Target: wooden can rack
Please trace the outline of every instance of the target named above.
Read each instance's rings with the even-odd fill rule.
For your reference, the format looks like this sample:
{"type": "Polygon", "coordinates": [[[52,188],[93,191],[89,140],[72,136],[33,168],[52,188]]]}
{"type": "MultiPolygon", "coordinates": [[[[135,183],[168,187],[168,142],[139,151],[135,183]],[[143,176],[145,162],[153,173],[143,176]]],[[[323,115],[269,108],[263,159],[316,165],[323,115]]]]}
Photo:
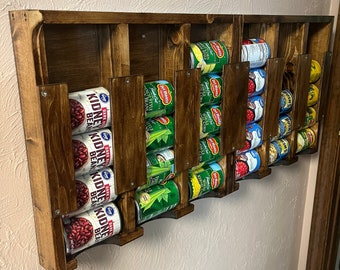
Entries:
{"type": "MultiPolygon", "coordinates": [[[[175,86],[175,169],[177,173],[175,180],[180,192],[180,201],[177,207],[161,217],[179,218],[193,211],[194,207],[188,197],[188,170],[199,163],[200,102],[199,93],[201,72],[197,69],[190,69],[189,43],[205,40],[221,40],[226,46],[230,55],[230,61],[223,69],[222,123],[220,132],[222,160],[225,177],[223,187],[206,195],[220,198],[236,191],[239,185],[235,178],[235,150],[242,148],[245,138],[247,90],[249,62],[241,62],[241,48],[243,38],[264,38],[271,48],[271,56],[265,67],[267,75],[265,91],[262,95],[265,101],[264,114],[260,124],[263,130],[263,144],[257,149],[261,157],[261,168],[247,178],[262,178],[270,174],[272,167],[268,166],[270,140],[277,134],[279,114],[280,95],[283,85],[294,93],[294,107],[290,113],[293,123],[292,133],[287,137],[292,150],[287,158],[277,164],[290,164],[297,161],[296,148],[297,133],[304,125],[311,59],[316,59],[322,66],[322,78],[316,83],[320,90],[320,98],[315,107],[318,114],[317,123],[312,127],[319,139],[328,86],[331,55],[329,50],[333,21],[331,16],[220,15],[206,14],[173,14],[167,17],[160,14],[24,10],[9,12],[22,108],[40,264],[47,269],[69,270],[77,268],[76,256],[66,256],[63,235],[62,215],[77,209],[74,175],[68,93],[79,90],[100,86],[107,88],[111,94],[114,165],[116,194],[120,195],[117,204],[121,212],[123,227],[121,233],[103,242],[123,245],[143,235],[143,228],[137,225],[134,197],[135,189],[146,182],[145,116],[143,100],[143,82],[164,78],[175,86]],[[287,62],[294,68],[288,72],[286,68],[287,62]]],[[[301,154],[316,152],[319,148],[316,143],[312,149],[305,150],[301,154]]]]}

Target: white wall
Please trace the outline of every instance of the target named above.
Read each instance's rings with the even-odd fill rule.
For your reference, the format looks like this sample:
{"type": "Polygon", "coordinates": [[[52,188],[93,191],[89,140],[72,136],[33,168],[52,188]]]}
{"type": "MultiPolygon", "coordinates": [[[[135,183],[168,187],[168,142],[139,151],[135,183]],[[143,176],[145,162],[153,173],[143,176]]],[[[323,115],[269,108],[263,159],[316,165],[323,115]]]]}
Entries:
{"type": "MultiPolygon", "coordinates": [[[[170,269],[187,269],[238,270],[247,269],[262,270],[297,269],[306,195],[307,183],[309,178],[310,156],[300,158],[299,162],[287,167],[274,168],[271,176],[261,180],[249,180],[241,183],[239,191],[221,199],[206,199],[195,202],[195,211],[179,220],[166,219],[153,221],[143,225],[145,232],[143,237],[122,247],[112,246],[99,246],[83,253],[78,258],[79,269],[116,269],[120,270],[131,269],[165,270],[170,269]]],[[[173,12],[190,13],[288,14],[329,15],[330,0],[286,0],[250,0],[246,1],[232,0],[209,0],[205,1],[173,0],[124,1],[104,0],[93,1],[77,0],[72,1],[60,0],[29,0],[0,0],[0,75],[2,96],[0,100],[0,167],[2,172],[0,178],[0,269],[43,269],[39,267],[32,210],[24,139],[14,61],[8,17],[8,11],[16,9],[50,9],[155,12],[169,13],[173,12]]]]}

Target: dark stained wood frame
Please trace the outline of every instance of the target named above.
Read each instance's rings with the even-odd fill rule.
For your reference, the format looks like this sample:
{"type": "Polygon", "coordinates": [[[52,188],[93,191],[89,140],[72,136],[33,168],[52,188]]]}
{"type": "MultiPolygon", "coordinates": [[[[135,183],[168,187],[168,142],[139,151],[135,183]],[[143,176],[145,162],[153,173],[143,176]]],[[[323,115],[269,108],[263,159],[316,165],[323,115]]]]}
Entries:
{"type": "Polygon", "coordinates": [[[339,183],[340,179],[340,79],[340,22],[338,17],[333,53],[328,101],[324,119],[323,134],[321,141],[319,156],[319,161],[313,210],[306,269],[311,270],[316,270],[335,269],[335,267],[340,237],[340,187],[339,183]]]}

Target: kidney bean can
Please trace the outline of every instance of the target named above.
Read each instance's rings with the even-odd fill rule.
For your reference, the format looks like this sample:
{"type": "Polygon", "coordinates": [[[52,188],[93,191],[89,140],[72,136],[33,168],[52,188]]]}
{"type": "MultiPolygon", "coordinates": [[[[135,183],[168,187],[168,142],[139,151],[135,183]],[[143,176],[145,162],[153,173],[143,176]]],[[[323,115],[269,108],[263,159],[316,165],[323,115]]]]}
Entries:
{"type": "Polygon", "coordinates": [[[316,110],[312,107],[307,107],[306,115],[304,125],[304,127],[309,127],[315,124],[317,119],[316,120],[317,114],[316,110]]]}
{"type": "Polygon", "coordinates": [[[114,200],[117,198],[117,194],[115,193],[114,182],[114,174],[111,168],[107,167],[95,173],[78,176],[76,178],[77,205],[78,209],[75,211],[64,216],[65,217],[71,217],[104,204],[114,200]]]}
{"type": "Polygon", "coordinates": [[[138,224],[142,223],[155,217],[172,209],[176,207],[179,202],[179,192],[177,186],[174,181],[170,180],[163,183],[152,186],[142,190],[137,190],[135,195],[135,199],[137,211],[137,220],[138,224]]]}
{"type": "Polygon", "coordinates": [[[161,150],[162,149],[169,148],[174,146],[174,135],[175,137],[174,128],[175,130],[174,118],[171,116],[161,116],[159,117],[147,119],[146,124],[146,147],[148,152],[161,150]]]}
{"type": "Polygon", "coordinates": [[[249,150],[249,151],[236,155],[235,166],[235,179],[237,180],[242,178],[252,173],[257,171],[260,168],[261,162],[260,156],[256,150],[249,150]]]}
{"type": "Polygon", "coordinates": [[[79,176],[84,174],[93,173],[100,170],[113,164],[112,139],[112,132],[108,129],[101,129],[101,130],[84,133],[73,136],[72,139],[73,154],[74,160],[75,175],[79,176]]]}
{"type": "Polygon", "coordinates": [[[249,71],[248,88],[248,96],[253,96],[261,94],[264,92],[266,77],[266,73],[264,69],[258,68],[254,68],[249,71]]]}
{"type": "Polygon", "coordinates": [[[290,151],[290,145],[287,139],[283,138],[274,141],[270,143],[269,150],[269,157],[268,164],[271,165],[287,157],[290,151]]]}
{"type": "Polygon", "coordinates": [[[121,221],[118,209],[113,202],[111,202],[104,205],[82,213],[70,218],[63,219],[64,227],[64,235],[66,250],[67,254],[74,254],[84,249],[100,242],[120,232],[121,228],[121,221]]]}
{"type": "Polygon", "coordinates": [[[200,115],[200,138],[204,138],[208,135],[212,135],[216,134],[220,132],[220,127],[222,123],[222,119],[221,110],[220,106],[216,105],[212,105],[214,106],[205,106],[201,108],[200,115]]]}
{"type": "Polygon", "coordinates": [[[221,166],[217,163],[211,163],[195,170],[190,171],[189,176],[189,200],[193,200],[206,194],[215,189],[219,188],[224,182],[224,175],[221,166]]]}
{"type": "Polygon", "coordinates": [[[261,120],[262,116],[263,116],[264,104],[264,99],[260,96],[254,96],[248,98],[247,106],[246,123],[248,124],[256,122],[260,120],[261,120]]]}
{"type": "Polygon", "coordinates": [[[201,76],[200,91],[200,100],[201,106],[209,104],[210,105],[216,104],[221,102],[222,90],[222,79],[219,75],[210,73],[201,76]]]}
{"type": "Polygon", "coordinates": [[[174,178],[175,174],[174,165],[174,149],[164,149],[159,151],[148,153],[146,158],[147,168],[147,181],[146,185],[139,187],[139,189],[144,189],[148,187],[170,179],[174,178]]]}
{"type": "Polygon", "coordinates": [[[314,146],[316,141],[316,135],[314,131],[310,128],[306,128],[299,131],[298,130],[297,139],[297,146],[296,153],[298,153],[309,148],[314,146]]]}
{"type": "Polygon", "coordinates": [[[172,85],[168,81],[162,80],[157,80],[159,81],[148,82],[144,84],[144,96],[145,110],[146,112],[145,117],[147,118],[156,117],[173,113],[174,109],[174,89],[172,85]]]}
{"type": "Polygon", "coordinates": [[[314,84],[310,84],[308,92],[307,106],[311,106],[315,105],[318,101],[319,97],[319,91],[318,87],[314,84]]]}
{"type": "Polygon", "coordinates": [[[246,138],[245,143],[243,148],[236,151],[237,154],[239,154],[255,148],[260,146],[262,143],[262,128],[259,124],[255,123],[251,123],[253,124],[248,124],[246,127],[246,138]]]}
{"type": "Polygon", "coordinates": [[[250,65],[250,68],[256,68],[263,67],[266,63],[267,59],[270,58],[270,48],[268,44],[263,39],[259,38],[251,38],[253,39],[249,39],[243,40],[242,47],[241,56],[241,60],[242,62],[249,61],[250,65]]]}
{"type": "Polygon", "coordinates": [[[280,101],[280,113],[286,113],[290,111],[293,105],[294,98],[292,93],[291,91],[287,89],[283,89],[281,92],[280,101]]]}
{"type": "Polygon", "coordinates": [[[202,74],[211,73],[220,73],[224,65],[228,63],[229,57],[228,51],[226,47],[223,42],[216,40],[210,41],[203,41],[190,44],[190,50],[191,68],[200,68],[202,73],[202,74]]]}
{"type": "Polygon", "coordinates": [[[111,125],[110,100],[110,96],[108,90],[103,87],[98,87],[70,93],[69,92],[70,113],[71,117],[71,121],[72,133],[73,135],[108,127],[111,125]]]}

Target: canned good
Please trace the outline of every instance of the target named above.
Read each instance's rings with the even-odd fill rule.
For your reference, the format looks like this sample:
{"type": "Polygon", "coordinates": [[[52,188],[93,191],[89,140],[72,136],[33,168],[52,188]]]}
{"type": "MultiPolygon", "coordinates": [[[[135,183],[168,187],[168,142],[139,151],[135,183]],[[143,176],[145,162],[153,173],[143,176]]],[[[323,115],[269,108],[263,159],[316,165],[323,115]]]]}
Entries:
{"type": "Polygon", "coordinates": [[[229,57],[228,51],[225,45],[221,41],[215,40],[210,41],[203,41],[190,44],[190,50],[191,68],[200,68],[202,73],[202,74],[211,73],[220,73],[224,65],[228,63],[229,57]]]}
{"type": "Polygon", "coordinates": [[[108,90],[103,87],[98,87],[70,93],[69,94],[69,99],[71,120],[72,134],[74,135],[95,130],[101,129],[107,127],[111,125],[110,100],[110,96],[108,90]]]}
{"type": "Polygon", "coordinates": [[[248,98],[247,106],[246,123],[248,124],[256,122],[260,120],[262,120],[261,119],[263,115],[264,103],[264,99],[260,96],[254,96],[248,98]]]}
{"type": "Polygon", "coordinates": [[[104,205],[80,214],[71,218],[67,218],[63,219],[64,227],[64,236],[66,248],[66,253],[70,254],[74,254],[84,249],[100,242],[114,235],[119,233],[121,229],[121,222],[120,215],[118,209],[113,202],[104,205]]]}
{"type": "Polygon", "coordinates": [[[215,74],[206,74],[201,76],[200,91],[200,101],[201,105],[207,105],[207,104],[211,105],[216,104],[221,102],[222,88],[222,79],[219,75],[215,74]]]}
{"type": "Polygon", "coordinates": [[[75,135],[72,138],[72,148],[73,152],[74,162],[75,175],[78,176],[98,171],[103,168],[113,165],[112,138],[112,132],[108,129],[101,129],[101,130],[75,135]]]}
{"type": "Polygon", "coordinates": [[[287,157],[290,151],[290,145],[287,139],[283,138],[274,141],[270,143],[269,150],[269,156],[268,165],[271,165],[287,157]]]}
{"type": "Polygon", "coordinates": [[[307,107],[306,115],[304,125],[304,127],[308,127],[314,125],[316,122],[317,113],[315,109],[312,107],[307,107]]]}
{"type": "Polygon", "coordinates": [[[279,117],[278,130],[278,135],[272,138],[272,141],[279,139],[280,139],[289,135],[292,131],[292,118],[288,115],[284,114],[279,117]]]}
{"type": "Polygon", "coordinates": [[[266,73],[264,69],[256,68],[255,69],[251,69],[249,72],[248,87],[248,96],[253,96],[261,94],[264,92],[266,77],[266,73]]]}
{"type": "Polygon", "coordinates": [[[244,147],[236,152],[238,154],[255,148],[260,146],[262,143],[262,129],[260,125],[256,123],[251,123],[253,124],[248,124],[246,127],[246,138],[245,142],[244,147]]]}
{"type": "Polygon", "coordinates": [[[177,186],[174,181],[170,180],[164,183],[155,185],[145,189],[141,190],[137,190],[135,195],[135,199],[137,210],[137,223],[139,224],[151,219],[176,207],[179,202],[179,192],[177,186]]]}
{"type": "Polygon", "coordinates": [[[205,137],[209,134],[210,135],[216,134],[220,132],[220,127],[222,123],[222,119],[221,110],[220,106],[216,105],[212,105],[214,106],[205,106],[201,108],[200,115],[200,138],[204,138],[205,137]]]}
{"type": "Polygon", "coordinates": [[[159,116],[161,117],[147,119],[146,124],[146,147],[147,151],[155,151],[175,146],[174,145],[174,135],[175,137],[174,131],[175,127],[174,120],[172,116],[159,116]]]}
{"type": "Polygon", "coordinates": [[[318,81],[320,79],[321,73],[321,67],[318,61],[313,59],[312,58],[311,64],[310,79],[310,83],[314,83],[318,81]]]}
{"type": "Polygon", "coordinates": [[[298,153],[306,149],[310,148],[314,146],[316,142],[316,135],[314,131],[310,128],[306,128],[299,131],[298,130],[297,139],[297,146],[296,153],[298,153]]]}
{"type": "Polygon", "coordinates": [[[291,91],[287,89],[285,89],[281,91],[280,102],[280,113],[286,113],[290,111],[292,107],[294,99],[294,97],[291,91]]]}
{"type": "Polygon", "coordinates": [[[261,162],[260,156],[256,150],[249,150],[249,151],[236,155],[235,166],[235,179],[237,180],[242,178],[252,173],[257,171],[260,168],[261,162]]]}
{"type": "Polygon", "coordinates": [[[114,174],[111,168],[107,167],[95,173],[77,176],[75,180],[77,197],[77,210],[71,213],[63,215],[66,217],[71,217],[86,211],[107,203],[116,199],[118,195],[115,193],[114,182],[114,174]]]}
{"type": "Polygon", "coordinates": [[[319,91],[318,87],[314,84],[310,84],[308,92],[308,95],[307,106],[311,106],[315,105],[318,101],[319,97],[319,91]]]}
{"type": "Polygon", "coordinates": [[[144,84],[144,90],[145,112],[145,117],[147,118],[156,117],[173,113],[174,109],[174,89],[172,85],[168,81],[162,80],[156,80],[158,81],[148,82],[144,84]]]}
{"type": "Polygon", "coordinates": [[[243,40],[242,47],[241,56],[241,60],[242,62],[249,61],[250,65],[250,68],[256,68],[263,67],[266,63],[267,59],[270,58],[270,49],[268,44],[263,39],[259,38],[253,38],[251,39],[247,39],[243,40]]]}
{"type": "Polygon", "coordinates": [[[146,159],[147,169],[147,181],[146,185],[139,187],[139,189],[143,189],[148,187],[170,179],[174,178],[175,174],[174,165],[174,149],[164,149],[156,152],[147,153],[146,159]]]}
{"type": "Polygon", "coordinates": [[[210,136],[212,137],[207,137],[200,140],[200,155],[199,160],[200,158],[200,165],[198,166],[202,166],[210,162],[217,161],[221,159],[220,148],[220,140],[218,136],[210,136]]]}
{"type": "Polygon", "coordinates": [[[224,182],[224,175],[221,166],[217,163],[212,163],[192,171],[189,174],[189,200],[193,200],[206,194],[215,189],[219,188],[224,182]]]}

